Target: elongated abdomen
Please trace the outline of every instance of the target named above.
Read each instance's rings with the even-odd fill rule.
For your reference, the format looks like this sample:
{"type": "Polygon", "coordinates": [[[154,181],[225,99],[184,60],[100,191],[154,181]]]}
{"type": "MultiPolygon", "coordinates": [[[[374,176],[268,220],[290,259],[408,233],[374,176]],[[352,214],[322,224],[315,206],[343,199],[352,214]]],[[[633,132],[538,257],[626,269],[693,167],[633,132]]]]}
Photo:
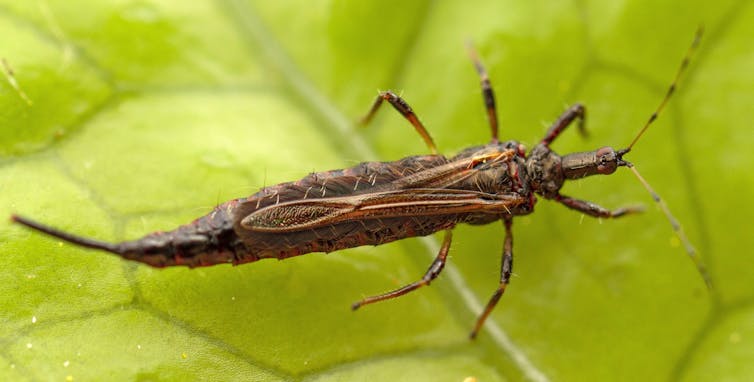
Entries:
{"type": "Polygon", "coordinates": [[[438,231],[454,227],[456,223],[456,218],[445,219],[431,218],[393,218],[389,219],[371,219],[346,222],[316,229],[310,229],[282,234],[251,232],[242,232],[241,236],[247,247],[251,248],[256,258],[276,258],[281,259],[313,252],[327,252],[367,245],[379,245],[410,237],[429,235],[438,231]]]}
{"type": "Polygon", "coordinates": [[[258,259],[250,254],[233,229],[233,214],[238,201],[232,200],[217,207],[207,215],[199,218],[189,224],[183,225],[174,230],[165,232],[154,232],[140,239],[119,243],[116,248],[116,253],[127,259],[144,263],[155,267],[178,266],[183,265],[191,267],[206,266],[228,263],[236,264],[254,261],[258,259]]]}
{"type": "Polygon", "coordinates": [[[111,243],[79,236],[42,224],[27,218],[15,215],[11,217],[12,221],[46,234],[83,247],[110,252],[127,259],[158,267],[175,266],[182,265],[190,267],[215,265],[215,264],[247,262],[257,260],[240,241],[233,228],[233,212],[239,200],[233,200],[217,207],[209,214],[169,232],[154,232],[139,239],[117,243],[111,243]]]}

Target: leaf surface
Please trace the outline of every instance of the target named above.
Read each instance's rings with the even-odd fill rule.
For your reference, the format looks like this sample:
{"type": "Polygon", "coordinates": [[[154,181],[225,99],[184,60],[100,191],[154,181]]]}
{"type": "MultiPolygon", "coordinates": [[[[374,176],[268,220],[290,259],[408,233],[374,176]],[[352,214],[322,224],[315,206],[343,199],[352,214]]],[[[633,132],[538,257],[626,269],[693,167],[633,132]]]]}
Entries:
{"type": "Polygon", "coordinates": [[[446,155],[490,140],[477,77],[463,47],[472,40],[488,70],[497,96],[502,139],[517,139],[531,148],[567,105],[582,101],[588,108],[586,141],[569,128],[553,146],[561,154],[607,145],[625,147],[659,103],[699,23],[707,28],[702,44],[669,107],[628,156],[678,216],[708,266],[716,288],[708,293],[665,219],[629,172],[568,183],[562,193],[612,207],[642,203],[646,213],[606,222],[586,217],[541,199],[534,214],[514,220],[515,277],[478,341],[465,339],[481,306],[497,286],[503,230],[500,224],[456,229],[449,268],[429,288],[351,313],[351,302],[419,279],[435,254],[437,240],[408,239],[394,244],[231,267],[156,270],[59,242],[8,223],[0,223],[0,255],[5,261],[0,281],[0,380],[355,380],[458,381],[471,376],[481,380],[751,380],[753,294],[748,253],[754,245],[748,221],[754,210],[746,195],[753,187],[754,140],[747,123],[754,101],[751,45],[753,6],[744,1],[506,2],[318,2],[185,1],[1,2],[0,30],[6,37],[1,54],[15,79],[0,81],[0,214],[20,213],[81,235],[116,241],[176,227],[206,213],[216,204],[253,193],[263,186],[301,178],[310,172],[347,167],[366,160],[391,160],[428,151],[410,125],[387,106],[366,129],[355,125],[380,89],[395,89],[410,103],[446,155]]]}

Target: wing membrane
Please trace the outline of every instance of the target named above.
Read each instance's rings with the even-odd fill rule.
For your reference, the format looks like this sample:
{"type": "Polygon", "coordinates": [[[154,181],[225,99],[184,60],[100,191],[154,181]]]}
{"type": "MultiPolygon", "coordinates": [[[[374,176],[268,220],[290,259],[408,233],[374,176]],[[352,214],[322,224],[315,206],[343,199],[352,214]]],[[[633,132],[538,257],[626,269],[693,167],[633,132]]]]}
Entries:
{"type": "Polygon", "coordinates": [[[274,233],[281,233],[320,228],[347,221],[424,216],[437,216],[483,212],[504,214],[510,213],[510,209],[527,201],[517,193],[495,194],[462,190],[426,188],[417,188],[317,199],[309,199],[279,203],[256,210],[243,218],[240,226],[251,231],[274,233]]]}

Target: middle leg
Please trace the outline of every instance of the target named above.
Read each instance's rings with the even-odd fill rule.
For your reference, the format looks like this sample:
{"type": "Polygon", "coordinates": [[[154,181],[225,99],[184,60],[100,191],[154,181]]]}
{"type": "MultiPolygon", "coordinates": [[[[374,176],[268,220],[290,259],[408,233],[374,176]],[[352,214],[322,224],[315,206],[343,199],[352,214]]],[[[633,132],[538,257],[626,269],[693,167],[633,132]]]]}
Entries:
{"type": "Polygon", "coordinates": [[[512,217],[505,217],[504,223],[506,232],[503,250],[503,256],[501,270],[501,277],[498,288],[488,302],[483,312],[478,318],[476,323],[470,335],[470,339],[475,339],[477,335],[487,318],[493,310],[504,293],[506,288],[509,283],[510,277],[512,273],[513,259],[512,244],[513,246],[512,231],[512,217]]]}
{"type": "Polygon", "coordinates": [[[469,43],[467,47],[470,57],[480,78],[480,83],[482,90],[482,94],[491,130],[492,140],[493,144],[499,142],[498,135],[498,119],[494,92],[492,88],[488,73],[483,65],[476,52],[469,43]]]}

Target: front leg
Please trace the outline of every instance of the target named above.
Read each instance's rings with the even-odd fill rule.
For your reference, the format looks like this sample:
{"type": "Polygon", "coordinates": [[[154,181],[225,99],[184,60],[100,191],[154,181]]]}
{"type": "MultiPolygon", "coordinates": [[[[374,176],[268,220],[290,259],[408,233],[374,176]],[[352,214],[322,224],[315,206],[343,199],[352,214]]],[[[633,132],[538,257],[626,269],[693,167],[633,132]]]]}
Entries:
{"type": "Polygon", "coordinates": [[[544,146],[548,147],[574,120],[578,119],[578,129],[582,135],[586,136],[585,122],[586,112],[585,107],[581,104],[575,104],[563,113],[553,124],[548,130],[541,142],[544,146]]]}
{"type": "Polygon", "coordinates": [[[643,208],[639,206],[619,208],[611,211],[594,203],[584,200],[576,199],[558,194],[554,199],[569,208],[583,213],[590,216],[601,218],[614,218],[633,213],[637,213],[643,211],[643,208]]]}

